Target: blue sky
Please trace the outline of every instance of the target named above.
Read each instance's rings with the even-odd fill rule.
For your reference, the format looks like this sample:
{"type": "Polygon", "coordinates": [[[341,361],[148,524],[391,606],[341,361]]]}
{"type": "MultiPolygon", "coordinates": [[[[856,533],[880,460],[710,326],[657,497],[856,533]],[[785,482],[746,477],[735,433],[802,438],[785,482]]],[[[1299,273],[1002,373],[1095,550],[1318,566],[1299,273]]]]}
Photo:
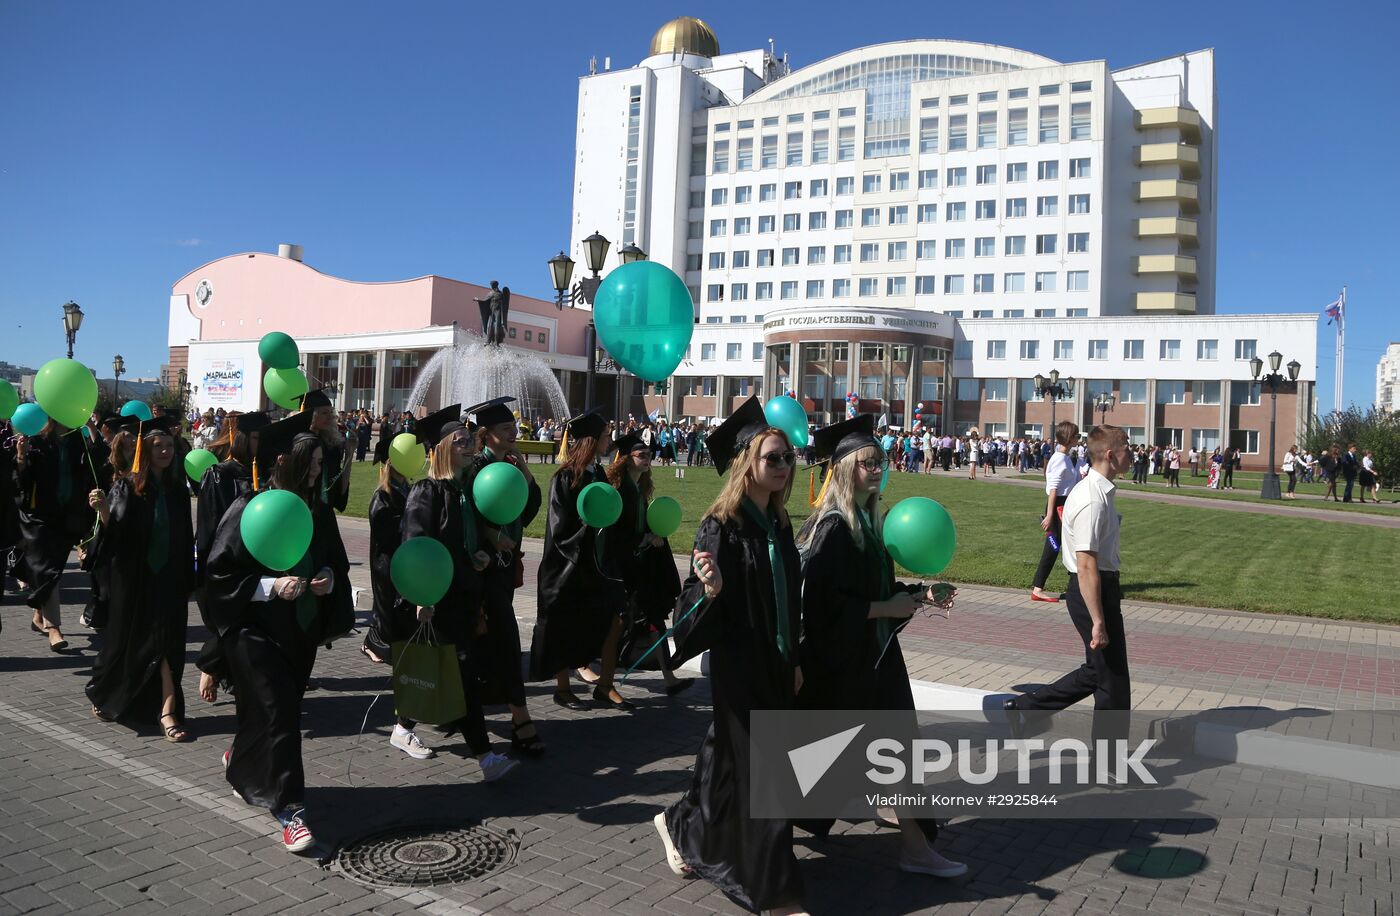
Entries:
{"type": "MultiPolygon", "coordinates": [[[[577,80],[593,55],[625,67],[644,57],[652,31],[673,15],[697,15],[710,22],[726,51],[763,46],[771,36],[797,67],[863,44],[917,37],[968,39],[1019,47],[1062,61],[1101,59],[1122,67],[1202,47],[1216,48],[1220,114],[1219,312],[1317,311],[1349,284],[1347,399],[1369,405],[1374,395],[1374,365],[1388,340],[1400,340],[1400,316],[1384,265],[1397,263],[1400,125],[1394,100],[1396,14],[1394,4],[1229,2],[924,4],[885,2],[575,4],[455,2],[88,2],[0,0],[0,359],[35,366],[62,353],[61,305],[75,298],[87,314],[75,355],[105,372],[120,351],[132,375],[152,376],[164,359],[168,289],[183,273],[222,255],[296,242],[317,269],[355,280],[390,280],[433,273],[476,282],[498,277],[521,293],[551,298],[544,261],[567,242],[577,80]]],[[[1332,404],[1332,331],[1323,325],[1318,346],[1319,404],[1332,404]]]]}

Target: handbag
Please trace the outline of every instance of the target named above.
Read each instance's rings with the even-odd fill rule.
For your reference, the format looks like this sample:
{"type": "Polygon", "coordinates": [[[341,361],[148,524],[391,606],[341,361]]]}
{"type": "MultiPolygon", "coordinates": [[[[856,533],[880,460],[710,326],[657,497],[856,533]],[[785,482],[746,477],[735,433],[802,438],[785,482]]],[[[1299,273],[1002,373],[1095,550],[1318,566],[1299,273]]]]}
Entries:
{"type": "Polygon", "coordinates": [[[392,643],[393,686],[395,706],[398,715],[415,721],[439,725],[455,722],[466,715],[466,702],[455,645],[438,643],[431,623],[425,621],[407,641],[392,643]]]}

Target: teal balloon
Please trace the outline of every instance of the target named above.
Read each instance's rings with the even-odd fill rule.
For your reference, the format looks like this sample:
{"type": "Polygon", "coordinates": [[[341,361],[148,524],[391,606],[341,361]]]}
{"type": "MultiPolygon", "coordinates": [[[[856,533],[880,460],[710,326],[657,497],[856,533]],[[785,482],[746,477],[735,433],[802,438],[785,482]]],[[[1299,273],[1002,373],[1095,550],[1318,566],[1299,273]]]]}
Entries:
{"type": "Polygon", "coordinates": [[[98,393],[96,381],[90,370],[81,363],[71,359],[59,358],[45,363],[37,372],[34,383],[35,400],[48,416],[69,429],[77,429],[88,422],[97,403],[98,393]]]}
{"type": "Polygon", "coordinates": [[[297,410],[301,405],[300,398],[308,392],[309,387],[305,375],[298,369],[294,367],[286,369],[269,368],[264,375],[264,389],[271,401],[278,406],[288,410],[297,410]]]}
{"type": "Polygon", "coordinates": [[[33,436],[39,434],[48,423],[49,418],[38,404],[32,403],[19,404],[13,413],[11,420],[11,424],[15,431],[26,436],[33,436]]]}
{"type": "Polygon", "coordinates": [[[477,508],[486,519],[496,525],[507,525],[519,519],[524,510],[528,497],[528,485],[522,471],[513,464],[501,461],[489,464],[477,473],[473,481],[473,499],[477,508]]]}
{"type": "Polygon", "coordinates": [[[220,461],[212,451],[201,448],[191,450],[184,459],[184,467],[191,480],[198,483],[206,471],[220,461]]]}
{"type": "Polygon", "coordinates": [[[951,560],[956,550],[956,534],[951,516],[941,504],[927,497],[909,497],[897,503],[886,516],[883,529],[885,545],[891,556],[898,564],[919,575],[934,576],[942,572],[951,560]]]}
{"type": "Polygon", "coordinates": [[[142,422],[150,422],[153,418],[153,414],[149,405],[142,401],[136,400],[132,400],[124,404],[120,410],[120,416],[135,416],[142,422]]]}
{"type": "Polygon", "coordinates": [[[453,577],[453,563],[448,548],[435,538],[420,536],[407,539],[396,549],[391,559],[390,570],[391,581],[401,596],[410,603],[421,606],[435,605],[447,592],[453,577]]]}
{"type": "Polygon", "coordinates": [[[81,434],[84,439],[90,441],[92,440],[92,435],[91,428],[86,425],[81,428],[81,434]]]}
{"type": "Polygon", "coordinates": [[[764,408],[765,416],[769,424],[784,431],[795,448],[805,448],[809,439],[808,426],[808,418],[801,404],[793,398],[784,396],[776,396],[768,401],[764,408]]]}
{"type": "Polygon", "coordinates": [[[279,572],[289,570],[302,559],[310,545],[313,528],[312,516],[307,504],[293,492],[285,490],[267,490],[256,495],[246,505],[240,520],[240,534],[245,547],[257,562],[266,567],[279,572]]]}
{"type": "Polygon", "coordinates": [[[600,481],[589,484],[582,489],[577,497],[576,506],[579,515],[586,525],[597,528],[606,528],[615,523],[621,515],[622,507],[622,500],[616,489],[609,484],[600,481]]]}
{"type": "Polygon", "coordinates": [[[682,520],[682,508],[679,502],[670,496],[662,496],[653,500],[647,510],[647,522],[651,533],[663,539],[671,536],[679,527],[682,520]]]}
{"type": "Polygon", "coordinates": [[[19,405],[18,394],[12,384],[7,381],[0,380],[0,420],[10,419],[19,405]]]}
{"type": "Polygon", "coordinates": [[[880,486],[880,493],[884,493],[888,485],[890,476],[890,465],[886,465],[883,470],[880,486]]]}
{"type": "Polygon", "coordinates": [[[650,261],[637,261],[617,267],[604,278],[594,298],[593,317],[599,341],[618,364],[645,381],[658,382],[668,378],[679,365],[691,340],[695,318],[694,304],[683,280],[663,264],[650,261]]]}
{"type": "Polygon", "coordinates": [[[272,369],[297,369],[300,359],[299,350],[293,338],[283,332],[273,331],[263,336],[259,341],[258,352],[260,360],[272,369]]]}

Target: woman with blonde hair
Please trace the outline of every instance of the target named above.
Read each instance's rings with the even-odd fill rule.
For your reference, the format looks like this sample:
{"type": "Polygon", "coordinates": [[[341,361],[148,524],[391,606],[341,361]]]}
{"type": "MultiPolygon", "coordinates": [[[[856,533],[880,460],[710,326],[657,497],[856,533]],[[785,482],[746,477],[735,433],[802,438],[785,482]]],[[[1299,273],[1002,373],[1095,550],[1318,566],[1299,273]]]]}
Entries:
{"type": "MultiPolygon", "coordinates": [[[[803,553],[802,601],[804,678],[799,701],[801,708],[819,710],[915,710],[913,697],[897,637],[898,628],[924,605],[949,608],[956,590],[944,583],[930,587],[896,581],[893,561],[885,549],[879,508],[881,479],[890,462],[873,435],[874,417],[867,414],[823,428],[815,436],[816,459],[828,463],[827,481],[813,513],[797,537],[803,553]]],[[[965,874],[968,866],[946,859],[932,848],[939,830],[934,819],[901,819],[900,870],[948,878],[965,874]]],[[[826,836],[832,820],[802,822],[803,827],[818,836],[826,836]]]]}
{"type": "Polygon", "coordinates": [[[709,436],[708,446],[718,472],[731,474],[697,530],[690,573],[676,606],[676,663],[709,651],[714,718],[698,752],[691,786],[681,798],[653,819],[672,872],[705,878],[743,908],[786,914],[802,913],[803,882],[792,849],[792,823],[786,820],[753,818],[750,814],[750,711],[794,709],[802,678],[798,655],[802,587],[800,561],[786,507],[792,484],[796,454],[785,432],[768,424],[760,401],[752,396],[709,436]]]}

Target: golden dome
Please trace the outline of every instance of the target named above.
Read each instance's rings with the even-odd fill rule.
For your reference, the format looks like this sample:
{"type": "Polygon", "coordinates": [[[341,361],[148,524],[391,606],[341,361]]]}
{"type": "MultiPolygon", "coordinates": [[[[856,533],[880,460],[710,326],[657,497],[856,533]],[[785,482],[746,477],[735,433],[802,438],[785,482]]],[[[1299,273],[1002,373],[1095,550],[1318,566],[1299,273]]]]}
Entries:
{"type": "Polygon", "coordinates": [[[698,18],[682,16],[665,23],[655,34],[650,44],[650,55],[685,53],[711,58],[719,56],[719,46],[717,37],[710,27],[698,18]]]}

